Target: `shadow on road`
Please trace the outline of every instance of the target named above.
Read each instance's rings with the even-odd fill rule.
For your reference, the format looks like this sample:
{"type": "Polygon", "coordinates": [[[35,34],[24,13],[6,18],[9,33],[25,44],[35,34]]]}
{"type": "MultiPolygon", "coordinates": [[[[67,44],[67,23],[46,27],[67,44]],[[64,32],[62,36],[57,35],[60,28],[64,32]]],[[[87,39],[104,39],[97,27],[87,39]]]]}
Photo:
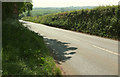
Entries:
{"type": "Polygon", "coordinates": [[[62,42],[55,39],[49,39],[45,37],[44,39],[46,42],[46,43],[52,54],[52,55],[57,62],[58,63],[60,64],[60,62],[64,62],[70,59],[71,57],[72,59],[72,54],[73,56],[76,52],[74,51],[78,48],[74,47],[69,47],[69,44],[71,43],[62,42]]]}

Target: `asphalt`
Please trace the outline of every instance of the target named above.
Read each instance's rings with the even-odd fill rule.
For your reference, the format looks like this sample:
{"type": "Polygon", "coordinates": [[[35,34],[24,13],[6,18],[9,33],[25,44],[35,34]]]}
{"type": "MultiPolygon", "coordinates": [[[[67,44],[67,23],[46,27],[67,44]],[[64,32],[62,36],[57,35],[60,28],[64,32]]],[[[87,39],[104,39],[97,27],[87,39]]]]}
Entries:
{"type": "Polygon", "coordinates": [[[120,54],[118,54],[118,41],[104,38],[96,36],[86,34],[82,33],[76,32],[71,31],[57,28],[53,27],[50,27],[46,25],[29,22],[20,20],[20,21],[24,23],[25,26],[29,27],[29,29],[38,33],[43,36],[46,43],[48,47],[53,55],[53,56],[56,61],[63,69],[68,75],[118,75],[118,57],[120,54]]]}

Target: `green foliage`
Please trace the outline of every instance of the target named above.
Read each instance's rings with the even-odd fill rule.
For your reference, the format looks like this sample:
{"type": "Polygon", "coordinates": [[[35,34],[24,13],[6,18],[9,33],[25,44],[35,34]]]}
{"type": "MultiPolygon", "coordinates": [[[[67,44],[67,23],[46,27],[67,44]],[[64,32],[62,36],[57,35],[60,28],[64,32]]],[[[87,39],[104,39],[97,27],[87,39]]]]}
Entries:
{"type": "Polygon", "coordinates": [[[97,7],[92,9],[84,9],[76,11],[72,11],[60,13],[45,15],[46,16],[32,17],[25,17],[21,19],[25,20],[30,21],[38,23],[46,24],[52,26],[61,28],[75,31],[86,33],[99,36],[104,37],[112,38],[116,39],[120,39],[119,35],[118,37],[119,29],[120,25],[119,24],[120,18],[119,20],[120,12],[119,13],[120,9],[120,8],[117,7],[119,6],[99,6],[101,7],[97,7]]]}
{"type": "Polygon", "coordinates": [[[32,7],[33,5],[29,2],[2,2],[2,17],[3,19],[1,20],[6,20],[8,18],[18,18],[19,14],[21,14],[23,12],[28,11],[28,15],[30,12],[31,9],[32,11],[32,7]]]}
{"type": "MultiPolygon", "coordinates": [[[[22,25],[22,23],[18,22],[19,21],[9,19],[9,20],[4,21],[3,24],[2,28],[3,32],[2,36],[3,40],[2,47],[3,47],[2,54],[2,63],[3,75],[42,75],[45,77],[48,75],[52,76],[50,77],[56,77],[54,76],[59,75],[61,74],[60,70],[56,67],[53,59],[50,55],[50,54],[43,40],[43,37],[38,35],[38,34],[31,31],[27,28],[22,25]]],[[[15,76],[11,76],[13,77],[15,76]]]]}
{"type": "Polygon", "coordinates": [[[26,8],[28,12],[27,11],[27,16],[30,16],[30,12],[32,9],[33,5],[31,3],[27,2],[26,1],[25,6],[26,8]]]}

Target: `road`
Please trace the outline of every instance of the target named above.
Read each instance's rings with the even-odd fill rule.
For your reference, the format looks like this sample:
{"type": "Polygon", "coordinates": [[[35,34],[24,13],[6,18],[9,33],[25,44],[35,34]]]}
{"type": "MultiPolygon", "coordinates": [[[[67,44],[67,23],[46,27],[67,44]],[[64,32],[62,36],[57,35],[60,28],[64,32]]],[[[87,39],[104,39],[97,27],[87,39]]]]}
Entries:
{"type": "Polygon", "coordinates": [[[56,61],[68,75],[118,75],[118,41],[113,40],[99,37],[82,33],[75,32],[67,30],[60,29],[58,28],[51,27],[44,25],[30,22],[19,20],[24,23],[25,23],[25,26],[29,27],[31,30],[36,32],[43,36],[44,36],[44,40],[45,40],[48,47],[53,55],[53,56],[56,61]]]}

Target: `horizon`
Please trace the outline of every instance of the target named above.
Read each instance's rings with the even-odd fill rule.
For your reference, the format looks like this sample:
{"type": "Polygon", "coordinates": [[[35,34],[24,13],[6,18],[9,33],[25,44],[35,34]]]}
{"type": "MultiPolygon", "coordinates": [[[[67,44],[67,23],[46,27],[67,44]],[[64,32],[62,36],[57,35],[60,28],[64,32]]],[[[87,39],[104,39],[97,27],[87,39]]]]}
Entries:
{"type": "Polygon", "coordinates": [[[73,7],[99,7],[97,6],[69,6],[63,7],[65,6],[61,7],[32,7],[35,8],[62,8],[73,7]]]}

